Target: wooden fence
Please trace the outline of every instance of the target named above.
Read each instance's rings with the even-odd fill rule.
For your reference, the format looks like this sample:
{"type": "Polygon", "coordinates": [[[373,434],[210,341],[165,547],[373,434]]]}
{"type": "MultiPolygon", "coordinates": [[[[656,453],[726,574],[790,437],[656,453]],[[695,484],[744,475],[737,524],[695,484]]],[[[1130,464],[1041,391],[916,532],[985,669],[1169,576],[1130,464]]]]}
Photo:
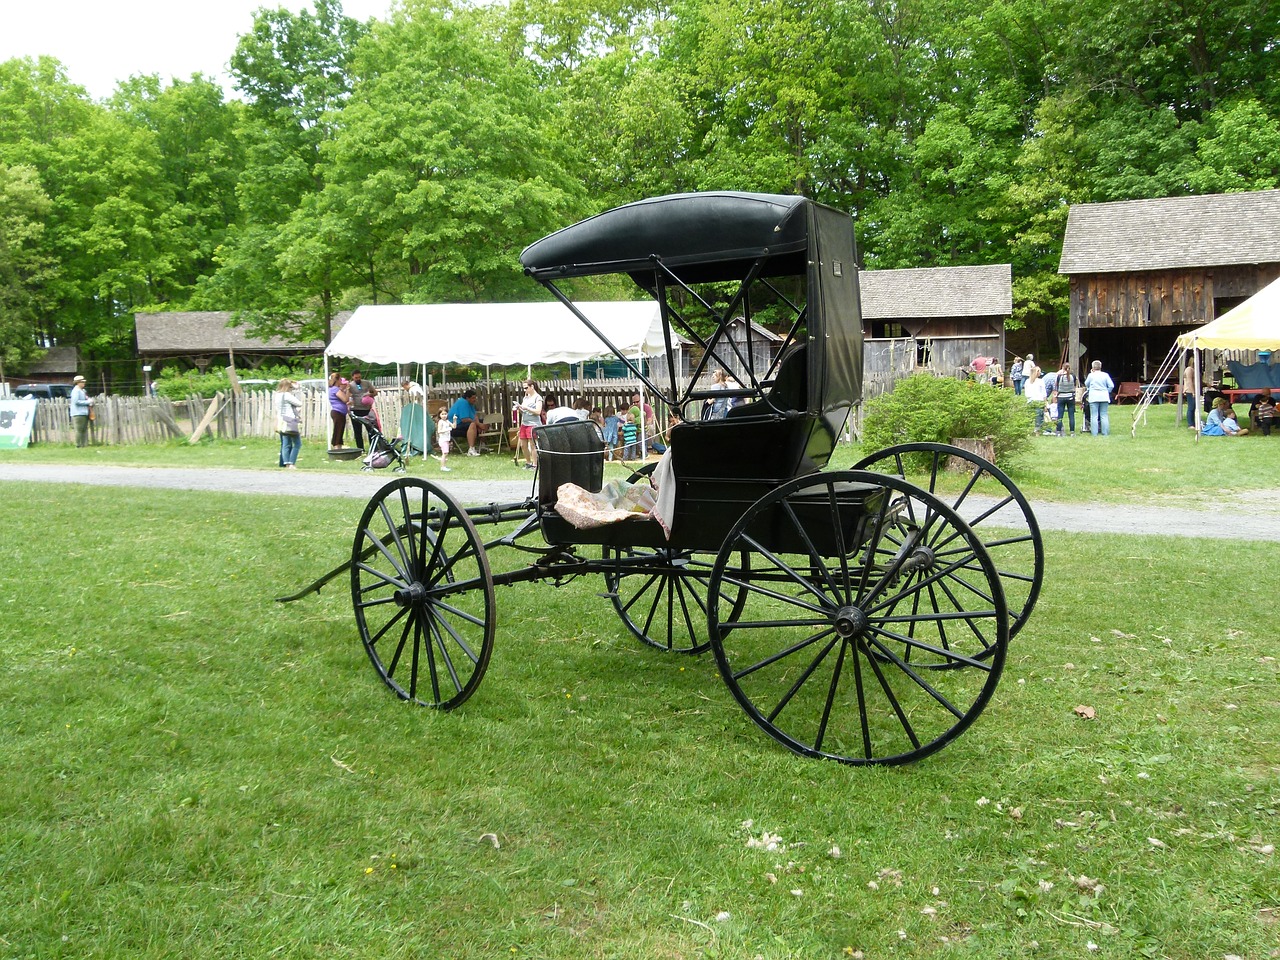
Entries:
{"type": "MultiPolygon", "coordinates": [[[[90,426],[90,442],[95,445],[131,445],[189,439],[200,424],[209,419],[202,434],[224,439],[276,437],[278,395],[273,391],[255,391],[206,399],[194,396],[178,403],[161,397],[97,396],[94,402],[96,419],[90,426]]],[[[518,381],[452,382],[433,385],[427,392],[428,407],[434,413],[440,402],[451,403],[467,389],[476,389],[475,406],[485,422],[510,425],[512,405],[524,394],[518,381]]],[[[539,388],[544,397],[554,397],[561,405],[570,405],[581,396],[590,406],[604,409],[627,407],[637,387],[633,380],[585,380],[540,381],[539,388]]],[[[67,399],[40,400],[33,433],[32,443],[74,443],[67,399]]],[[[297,392],[303,404],[300,428],[303,438],[323,442],[330,436],[332,426],[326,390],[309,389],[297,392]]],[[[400,411],[407,398],[395,384],[376,382],[379,391],[374,402],[385,433],[392,438],[400,434],[400,411]]],[[[654,405],[660,430],[666,432],[670,413],[660,404],[654,405]]],[[[883,392],[886,385],[877,382],[866,384],[875,393],[883,392]]]]}

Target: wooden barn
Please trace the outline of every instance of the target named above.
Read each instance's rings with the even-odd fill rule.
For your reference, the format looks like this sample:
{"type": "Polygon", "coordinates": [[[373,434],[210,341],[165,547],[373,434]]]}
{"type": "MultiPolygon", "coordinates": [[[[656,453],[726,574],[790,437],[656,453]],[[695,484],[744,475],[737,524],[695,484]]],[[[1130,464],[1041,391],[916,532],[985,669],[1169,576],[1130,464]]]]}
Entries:
{"type": "MultiPolygon", "coordinates": [[[[135,327],[138,357],[145,364],[151,364],[156,375],[164,366],[176,364],[182,369],[197,368],[203,373],[210,367],[222,367],[234,362],[238,368],[256,369],[267,363],[284,362],[299,357],[322,357],[325,345],[321,340],[302,342],[282,338],[256,339],[249,336],[245,328],[228,326],[232,313],[222,311],[135,313],[135,327]]],[[[334,316],[333,327],[335,334],[351,315],[352,311],[344,311],[334,316]]]]}
{"type": "Polygon", "coordinates": [[[718,369],[724,369],[735,379],[742,383],[747,383],[745,359],[749,359],[756,375],[762,378],[776,357],[785,338],[754,322],[748,324],[744,317],[736,317],[727,325],[725,335],[732,345],[721,343],[714,352],[716,360],[708,362],[706,369],[710,373],[718,369]]]}
{"type": "Polygon", "coordinates": [[[41,358],[18,368],[20,372],[5,378],[11,383],[70,383],[73,376],[78,373],[84,373],[79,368],[78,348],[67,346],[55,346],[47,349],[41,358]]]}
{"type": "Polygon", "coordinates": [[[999,265],[873,270],[862,271],[859,276],[864,330],[864,395],[869,398],[889,390],[893,382],[921,368],[945,376],[963,376],[976,356],[995,357],[1005,362],[1005,323],[1012,312],[1011,265],[999,265]]]}
{"type": "Polygon", "coordinates": [[[1179,335],[1212,320],[1256,293],[1280,275],[1280,189],[1256,192],[1075,205],[1070,208],[1059,271],[1070,278],[1070,317],[1068,353],[1079,369],[1085,369],[1097,358],[1114,381],[1149,382],[1179,335]]]}

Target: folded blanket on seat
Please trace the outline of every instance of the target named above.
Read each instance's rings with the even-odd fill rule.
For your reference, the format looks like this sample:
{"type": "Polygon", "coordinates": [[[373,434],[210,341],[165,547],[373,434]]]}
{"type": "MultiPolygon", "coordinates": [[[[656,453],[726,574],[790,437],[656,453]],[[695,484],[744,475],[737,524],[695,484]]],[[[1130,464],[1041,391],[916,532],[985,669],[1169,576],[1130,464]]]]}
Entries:
{"type": "Polygon", "coordinates": [[[623,481],[612,481],[598,493],[592,493],[573,483],[562,484],[557,489],[556,512],[577,529],[588,529],[622,521],[648,518],[655,502],[654,490],[646,483],[634,484],[623,481]]]}

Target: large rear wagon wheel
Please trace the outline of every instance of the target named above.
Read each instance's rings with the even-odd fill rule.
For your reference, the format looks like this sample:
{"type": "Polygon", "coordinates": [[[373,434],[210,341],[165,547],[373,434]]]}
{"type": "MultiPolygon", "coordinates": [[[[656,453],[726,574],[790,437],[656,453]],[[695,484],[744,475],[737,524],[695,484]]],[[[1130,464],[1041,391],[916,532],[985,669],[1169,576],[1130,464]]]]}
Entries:
{"type": "Polygon", "coordinates": [[[471,519],[450,494],[429,481],[405,477],[384,485],[367,504],[358,526],[352,550],[351,576],[354,613],[364,646],[379,676],[403,700],[447,710],[461,705],[474,692],[483,677],[492,652],[496,621],[493,579],[482,542],[471,519]]]}
{"type": "Polygon", "coordinates": [[[1040,593],[1044,569],[1044,550],[1040,530],[1029,501],[1005,473],[981,456],[951,445],[919,442],[899,445],[876,452],[855,464],[853,469],[904,475],[910,467],[912,480],[923,470],[924,488],[944,500],[977,532],[1000,575],[1011,618],[1010,637],[1016,636],[1031,614],[1040,593]]]}
{"type": "Polygon", "coordinates": [[[749,716],[772,737],[797,753],[854,764],[898,764],[923,758],[951,742],[975,721],[993,694],[1006,658],[1010,620],[999,575],[981,540],[945,502],[897,477],[862,470],[809,476],[788,482],[754,504],[731,530],[716,561],[709,587],[709,631],[721,675],[749,716]],[[726,592],[746,595],[736,611],[723,601],[726,592]],[[742,551],[753,555],[746,569],[735,559],[742,551]]]}

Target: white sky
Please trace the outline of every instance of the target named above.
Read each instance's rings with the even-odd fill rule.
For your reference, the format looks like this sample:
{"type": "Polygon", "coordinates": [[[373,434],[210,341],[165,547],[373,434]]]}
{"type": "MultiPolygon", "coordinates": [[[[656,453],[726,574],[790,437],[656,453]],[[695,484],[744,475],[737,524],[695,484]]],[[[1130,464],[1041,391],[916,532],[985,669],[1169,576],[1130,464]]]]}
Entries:
{"type": "MultiPolygon", "coordinates": [[[[0,62],[16,57],[50,55],[63,62],[71,82],[84,86],[92,98],[103,99],[113,92],[117,82],[135,74],[158,74],[165,83],[174,78],[185,79],[198,72],[210,76],[230,91],[226,68],[239,36],[251,30],[254,11],[262,7],[298,10],[311,7],[307,0],[0,0],[0,62]]],[[[393,0],[343,0],[343,13],[358,20],[385,19],[393,0]]]]}

